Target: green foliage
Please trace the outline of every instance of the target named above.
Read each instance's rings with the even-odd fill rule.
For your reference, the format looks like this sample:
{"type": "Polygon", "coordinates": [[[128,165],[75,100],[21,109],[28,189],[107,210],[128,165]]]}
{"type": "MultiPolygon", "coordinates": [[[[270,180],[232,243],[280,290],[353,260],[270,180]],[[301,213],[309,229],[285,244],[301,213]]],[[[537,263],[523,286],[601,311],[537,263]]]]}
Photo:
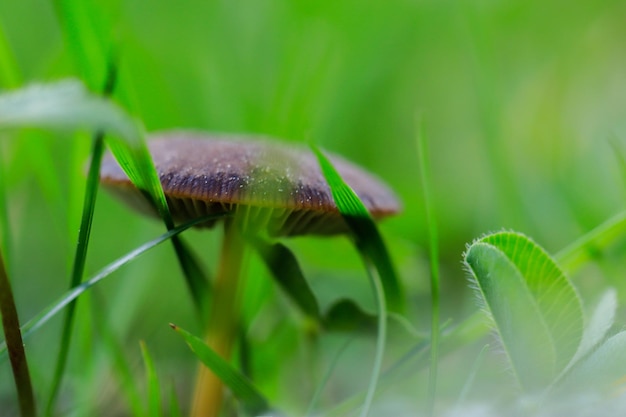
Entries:
{"type": "Polygon", "coordinates": [[[249,415],[253,416],[262,415],[271,409],[268,401],[250,381],[231,366],[200,339],[187,331],[173,324],[169,324],[173,329],[182,336],[184,340],[192,351],[200,361],[213,371],[232,392],[233,394],[240,402],[249,415]]]}
{"type": "MultiPolygon", "coordinates": [[[[145,415],[146,381],[137,342],[145,339],[162,381],[172,381],[181,404],[171,401],[171,415],[186,415],[196,359],[163,324],[190,323],[198,333],[210,304],[211,287],[200,263],[215,263],[216,234],[189,231],[183,240],[172,239],[189,288],[180,284],[176,258],[155,243],[159,227],[125,211],[103,192],[98,196],[88,259],[74,256],[93,129],[108,128],[107,141],[138,184],[159,204],[158,185],[141,143],[115,144],[146,131],[183,127],[209,131],[254,132],[296,141],[306,137],[371,169],[391,184],[404,202],[404,214],[382,225],[387,253],[373,248],[371,252],[394,261],[391,268],[404,284],[401,313],[411,332],[393,334],[398,315],[388,315],[389,334],[371,415],[420,415],[428,412],[428,367],[436,355],[426,334],[436,332],[426,265],[441,266],[439,364],[435,415],[604,415],[624,409],[623,388],[623,269],[626,229],[624,212],[624,108],[623,2],[609,1],[415,2],[246,1],[220,2],[115,1],[100,2],[27,0],[0,2],[0,217],[3,255],[20,319],[32,319],[22,327],[35,398],[46,400],[54,364],[49,350],[60,342],[53,320],[74,299],[82,297],[77,316],[76,336],[60,393],[57,415],[145,415]],[[565,272],[585,306],[599,300],[582,321],[562,303],[572,295],[558,278],[553,292],[541,298],[526,277],[531,271],[510,256],[502,242],[477,241],[472,250],[475,272],[495,272],[482,280],[487,294],[498,292],[502,299],[480,302],[511,319],[486,325],[467,286],[459,258],[464,244],[487,230],[516,229],[540,242],[554,260],[536,264],[565,272]],[[428,261],[429,232],[418,169],[428,164],[430,169],[430,200],[437,213],[439,262],[428,261]],[[416,111],[428,122],[429,157],[421,161],[414,151],[416,111]],[[90,94],[101,89],[110,61],[120,70],[116,93],[110,101],[90,94]],[[493,350],[483,350],[491,329],[500,330],[501,347],[518,362],[503,366],[493,350]],[[66,280],[72,264],[83,261],[88,282],[68,292],[66,280]],[[508,368],[523,374],[529,390],[545,394],[531,399],[510,386],[508,368]],[[506,347],[523,339],[530,351],[506,347]],[[42,82],[79,77],[79,83],[42,82]],[[195,306],[187,302],[191,288],[195,306]]],[[[259,390],[289,415],[302,415],[312,397],[317,410],[340,416],[362,409],[371,375],[376,333],[380,318],[350,241],[307,239],[270,243],[291,261],[264,265],[252,258],[247,296],[256,300],[240,330],[247,343],[246,367],[259,390]],[[320,332],[302,334],[302,321],[293,304],[309,317],[322,315],[320,332]],[[287,304],[264,276],[269,273],[288,283],[287,304]]],[[[0,348],[0,415],[20,413],[5,343],[0,348]]],[[[534,259],[545,259],[544,253],[528,250],[534,259]]],[[[384,284],[387,298],[393,293],[393,285],[384,284]]],[[[388,298],[388,309],[401,306],[388,298]]],[[[168,227],[174,226],[161,206],[168,227]]]]}
{"type": "Polygon", "coordinates": [[[512,367],[523,388],[531,392],[548,386],[565,368],[574,356],[582,338],[583,328],[583,314],[580,300],[573,286],[550,257],[532,241],[521,234],[510,232],[500,232],[483,237],[472,243],[465,255],[465,260],[475,279],[477,288],[493,320],[512,367]]]}

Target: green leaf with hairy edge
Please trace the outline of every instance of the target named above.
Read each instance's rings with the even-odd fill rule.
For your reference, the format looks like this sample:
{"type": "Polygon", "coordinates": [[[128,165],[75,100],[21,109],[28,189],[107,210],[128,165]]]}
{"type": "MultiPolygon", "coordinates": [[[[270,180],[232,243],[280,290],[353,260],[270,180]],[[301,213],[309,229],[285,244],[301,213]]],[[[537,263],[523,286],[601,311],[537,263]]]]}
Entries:
{"type": "Polygon", "coordinates": [[[524,279],[515,266],[503,253],[493,246],[480,242],[472,245],[466,256],[466,261],[475,276],[478,288],[489,312],[492,316],[503,346],[519,381],[523,388],[530,391],[547,386],[556,375],[556,351],[550,341],[550,334],[533,297],[525,284],[524,279]]]}
{"type": "Polygon", "coordinates": [[[521,385],[528,391],[544,388],[551,383],[572,359],[582,339],[583,325],[583,313],[580,300],[573,286],[546,252],[524,235],[511,232],[500,232],[480,238],[469,247],[465,255],[465,261],[473,275],[482,299],[492,317],[504,348],[521,385]]]}
{"type": "Polygon", "coordinates": [[[400,283],[388,252],[377,227],[367,209],[356,194],[344,181],[328,159],[313,145],[313,150],[316,154],[323,173],[328,183],[336,205],[355,237],[357,246],[360,252],[370,258],[380,274],[387,304],[388,310],[397,313],[402,313],[406,308],[400,283]]]}
{"type": "Polygon", "coordinates": [[[270,410],[270,406],[267,400],[253,384],[250,380],[236,370],[226,361],[217,354],[200,339],[187,331],[173,324],[169,324],[173,329],[182,336],[189,347],[199,360],[209,368],[231,391],[234,396],[239,400],[246,411],[253,416],[257,416],[270,410]]]}
{"type": "Polygon", "coordinates": [[[279,243],[273,244],[266,241],[260,238],[256,238],[251,242],[267,266],[276,281],[285,292],[306,316],[317,322],[321,320],[319,305],[317,300],[306,280],[293,253],[285,246],[279,243]]]}
{"type": "MultiPolygon", "coordinates": [[[[90,288],[122,267],[154,247],[195,225],[204,222],[221,218],[227,216],[224,214],[217,214],[198,218],[177,227],[142,245],[111,263],[102,269],[90,279],[85,281],[78,286],[68,291],[53,303],[38,314],[21,327],[23,339],[25,339],[65,308],[70,303],[90,288]]],[[[0,362],[6,358],[6,342],[0,343],[0,362]]]]}
{"type": "Polygon", "coordinates": [[[161,402],[160,385],[153,359],[150,354],[144,341],[141,341],[140,344],[142,355],[146,372],[146,376],[148,401],[147,414],[150,417],[161,417],[162,413],[161,406],[161,402]]]}

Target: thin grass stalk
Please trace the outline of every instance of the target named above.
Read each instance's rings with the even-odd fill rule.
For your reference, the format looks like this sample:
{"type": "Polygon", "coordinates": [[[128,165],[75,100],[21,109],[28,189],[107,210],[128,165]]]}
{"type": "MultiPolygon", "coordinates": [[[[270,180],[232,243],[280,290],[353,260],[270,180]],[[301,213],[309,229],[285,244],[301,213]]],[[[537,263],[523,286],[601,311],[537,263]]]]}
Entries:
{"type": "Polygon", "coordinates": [[[387,309],[385,295],[378,269],[372,263],[372,261],[363,254],[363,259],[367,270],[369,281],[373,291],[377,308],[377,329],[376,352],[374,362],[372,366],[372,372],[367,392],[360,416],[365,417],[368,415],[378,384],[380,377],[386,342],[387,326],[387,309]]]}
{"type": "Polygon", "coordinates": [[[460,411],[461,411],[464,404],[471,388],[474,383],[477,374],[483,362],[486,353],[490,347],[490,344],[485,344],[480,351],[477,357],[473,363],[467,378],[466,382],[465,382],[457,400],[455,408],[460,411]]]}
{"type": "Polygon", "coordinates": [[[440,332],[439,328],[440,314],[439,256],[438,251],[438,235],[437,224],[430,186],[431,182],[430,177],[430,169],[427,138],[424,131],[423,125],[421,122],[418,127],[417,144],[420,167],[420,174],[423,192],[426,219],[428,227],[430,260],[431,294],[431,338],[430,361],[428,392],[428,415],[434,415],[434,408],[436,396],[438,371],[439,351],[439,338],[440,332]]]}
{"type": "MultiPolygon", "coordinates": [[[[89,241],[99,184],[99,173],[104,150],[104,132],[100,131],[94,134],[92,153],[86,184],[85,194],[81,221],[70,281],[70,288],[74,288],[82,282],[89,241]]],[[[69,305],[64,318],[60,347],[51,389],[45,411],[46,415],[52,415],[63,377],[67,361],[72,335],[72,331],[76,307],[76,301],[72,301],[69,305]]],[[[111,63],[103,92],[104,96],[109,96],[114,90],[116,79],[116,68],[111,63]]]]}
{"type": "Polygon", "coordinates": [[[5,267],[2,254],[0,249],[0,313],[2,317],[2,323],[14,379],[15,385],[17,390],[20,412],[22,417],[35,417],[36,413],[35,400],[21,333],[20,328],[18,315],[9,279],[5,267]]]}

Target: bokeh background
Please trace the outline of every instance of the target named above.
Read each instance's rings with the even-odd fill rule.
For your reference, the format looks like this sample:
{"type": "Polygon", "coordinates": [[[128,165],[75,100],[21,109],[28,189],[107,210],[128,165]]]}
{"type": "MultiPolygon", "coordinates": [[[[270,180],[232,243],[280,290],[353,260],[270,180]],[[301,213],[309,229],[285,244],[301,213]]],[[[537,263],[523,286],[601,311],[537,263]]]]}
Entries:
{"type": "MultiPolygon", "coordinates": [[[[476,309],[460,259],[466,244],[482,234],[504,228],[525,232],[553,254],[624,207],[626,119],[626,3],[622,1],[453,0],[317,1],[260,0],[208,1],[126,0],[84,2],[28,0],[0,1],[0,41],[6,46],[0,81],[2,89],[78,76],[94,91],[100,91],[109,57],[116,55],[120,73],[114,99],[152,131],[175,128],[265,134],[296,142],[312,141],[375,172],[395,189],[405,205],[403,214],[380,225],[410,298],[410,320],[419,330],[428,331],[430,309],[426,225],[416,143],[418,120],[424,124],[428,139],[433,197],[440,237],[443,319],[460,320],[476,309]]],[[[165,379],[178,388],[183,404],[193,377],[195,361],[166,323],[176,322],[200,333],[191,304],[170,246],[166,243],[116,274],[83,299],[63,397],[72,410],[104,410],[113,398],[125,398],[114,370],[114,352],[123,352],[141,387],[142,365],[137,341],[145,339],[165,379]]],[[[27,130],[1,134],[3,175],[7,188],[10,225],[4,244],[21,318],[26,321],[66,290],[79,222],[90,136],[27,130]]],[[[300,317],[269,281],[267,272],[251,256],[247,316],[257,351],[255,366],[269,395],[297,410],[312,390],[307,375],[321,372],[339,342],[330,336],[315,353],[302,342],[300,317]]],[[[344,293],[370,306],[367,283],[357,255],[346,239],[299,239],[289,242],[325,306],[344,293]]],[[[142,218],[102,192],[98,201],[87,270],[89,276],[110,261],[162,232],[160,223],[142,218]]],[[[57,318],[29,340],[27,348],[38,395],[45,396],[52,373],[60,322],[57,318]]],[[[607,283],[620,287],[617,250],[575,277],[584,299],[591,300],[607,283]]],[[[371,353],[367,339],[340,364],[334,384],[337,395],[362,386],[362,358],[371,353]]],[[[191,232],[187,236],[209,269],[215,264],[219,232],[191,232]]],[[[0,364],[0,406],[15,407],[8,362],[0,364]]],[[[399,389],[426,395],[417,370],[415,381],[399,389]]],[[[441,384],[453,396],[463,376],[451,376],[441,384]]],[[[463,362],[461,355],[448,361],[451,368],[463,362]]],[[[109,412],[125,414],[123,401],[109,412]]]]}

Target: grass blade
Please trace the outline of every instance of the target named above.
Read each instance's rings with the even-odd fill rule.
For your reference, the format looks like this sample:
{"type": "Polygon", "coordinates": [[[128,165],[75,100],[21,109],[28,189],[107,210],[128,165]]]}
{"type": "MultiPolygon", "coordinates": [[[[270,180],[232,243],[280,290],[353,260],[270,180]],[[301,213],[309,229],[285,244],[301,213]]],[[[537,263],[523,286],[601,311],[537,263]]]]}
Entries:
{"type": "Polygon", "coordinates": [[[113,25],[109,22],[105,22],[106,12],[102,6],[106,4],[110,9],[113,2],[87,2],[76,0],[55,0],[55,5],[58,18],[61,24],[65,42],[73,59],[78,72],[90,88],[97,89],[108,76],[105,70],[109,54],[108,47],[111,42],[110,29],[113,25]]]}
{"type": "Polygon", "coordinates": [[[618,241],[626,238],[626,210],[614,216],[579,238],[556,254],[555,258],[561,267],[566,271],[570,273],[576,270],[585,263],[598,257],[599,254],[618,241]]]}
{"type": "Polygon", "coordinates": [[[9,279],[6,272],[2,255],[0,250],[0,312],[6,344],[9,355],[19,401],[20,410],[22,417],[36,417],[35,403],[29,370],[22,340],[18,316],[9,279]]]}
{"type": "Polygon", "coordinates": [[[326,385],[339,362],[339,360],[345,351],[346,351],[353,339],[347,339],[340,347],[336,354],[334,356],[322,380],[319,384],[312,398],[305,414],[306,417],[312,416],[323,390],[326,385]]]}
{"type": "Polygon", "coordinates": [[[227,386],[249,414],[256,416],[264,413],[270,410],[269,403],[255,386],[244,376],[237,371],[226,361],[209,347],[199,338],[193,335],[187,331],[173,324],[169,324],[173,329],[181,335],[192,351],[202,363],[208,367],[227,386]]]}
{"type": "Polygon", "coordinates": [[[169,417],[182,417],[182,413],[180,407],[177,394],[174,386],[172,384],[170,394],[170,400],[169,417]]]}
{"type": "Polygon", "coordinates": [[[336,205],[354,235],[357,247],[360,252],[370,258],[379,271],[385,294],[386,301],[389,311],[397,313],[403,312],[405,308],[405,303],[400,283],[386,247],[376,226],[367,209],[354,192],[343,180],[331,163],[320,150],[313,146],[312,148],[316,155],[323,173],[330,188],[336,205]]]}
{"type": "MultiPolygon", "coordinates": [[[[70,289],[79,285],[83,278],[86,259],[99,183],[99,174],[104,148],[104,132],[100,131],[95,133],[93,140],[93,145],[90,164],[85,189],[83,207],[79,232],[70,279],[70,289]]],[[[63,377],[70,348],[76,301],[72,301],[68,306],[63,323],[61,342],[51,389],[46,408],[46,415],[52,415],[63,377]]],[[[103,91],[103,96],[110,96],[115,86],[116,78],[116,67],[111,63],[103,91]]]]}
{"type": "Polygon", "coordinates": [[[369,413],[370,408],[378,385],[378,381],[381,373],[386,341],[387,329],[387,310],[384,292],[378,269],[373,266],[369,258],[364,258],[367,268],[369,278],[375,298],[378,311],[378,321],[377,325],[378,331],[378,336],[376,342],[376,352],[372,368],[372,373],[370,382],[360,416],[361,417],[366,417],[369,413]]]}
{"type": "Polygon", "coordinates": [[[365,264],[377,307],[378,319],[378,334],[376,346],[376,352],[369,385],[361,413],[361,417],[367,416],[373,400],[381,370],[386,340],[386,329],[388,308],[395,312],[401,312],[405,308],[399,281],[391,262],[390,257],[374,222],[366,208],[355,193],[343,180],[331,163],[320,150],[313,146],[312,148],[316,155],[323,174],[330,187],[333,198],[342,216],[348,225],[356,240],[356,246],[365,264]]]}
{"type": "MultiPolygon", "coordinates": [[[[22,335],[24,339],[28,337],[66,307],[70,303],[93,286],[120,268],[143,254],[154,247],[195,225],[207,221],[225,217],[225,214],[217,214],[199,218],[179,226],[140,246],[106,266],[91,278],[78,286],[68,291],[53,303],[27,322],[22,328],[22,335]]],[[[4,359],[7,351],[6,341],[0,344],[0,361],[4,359]]]]}
{"type": "Polygon", "coordinates": [[[458,398],[456,402],[455,408],[459,410],[459,414],[462,415],[462,411],[469,392],[473,385],[477,374],[481,366],[484,359],[485,354],[489,348],[489,344],[485,344],[481,349],[478,355],[472,364],[470,371],[466,380],[462,388],[458,398]]]}
{"type": "Polygon", "coordinates": [[[148,390],[148,417],[160,417],[162,414],[160,392],[160,386],[154,362],[150,355],[145,342],[141,341],[140,344],[142,356],[146,370],[146,378],[148,390]]]}
{"type": "Polygon", "coordinates": [[[434,413],[434,407],[436,395],[438,367],[439,345],[440,296],[439,283],[439,268],[438,237],[437,222],[430,189],[430,167],[428,153],[428,145],[426,136],[422,125],[420,125],[417,140],[418,152],[420,164],[420,174],[423,191],[426,219],[428,226],[431,279],[431,339],[430,362],[428,393],[428,415],[432,416],[434,413]]]}

